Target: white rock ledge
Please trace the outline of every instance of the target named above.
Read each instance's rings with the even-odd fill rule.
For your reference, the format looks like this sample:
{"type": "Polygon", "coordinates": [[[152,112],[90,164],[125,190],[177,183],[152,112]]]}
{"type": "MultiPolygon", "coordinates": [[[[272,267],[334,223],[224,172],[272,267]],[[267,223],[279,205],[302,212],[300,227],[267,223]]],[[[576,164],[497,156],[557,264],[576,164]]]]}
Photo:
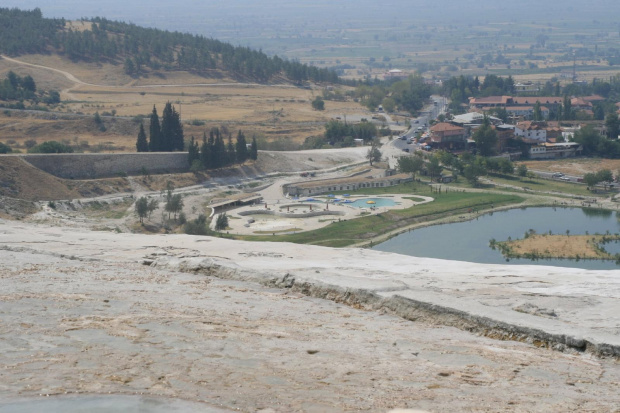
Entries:
{"type": "Polygon", "coordinates": [[[0,227],[0,248],[16,251],[26,251],[70,257],[81,260],[100,260],[108,262],[143,262],[149,265],[181,271],[202,273],[222,278],[257,282],[281,288],[291,288],[311,296],[332,300],[367,309],[384,309],[410,320],[417,320],[451,326],[502,340],[528,341],[538,346],[590,352],[600,356],[620,357],[620,270],[590,271],[581,269],[532,266],[489,265],[411,257],[369,250],[351,249],[336,249],[286,243],[254,243],[185,235],[133,235],[40,226],[2,221],[0,227]]]}

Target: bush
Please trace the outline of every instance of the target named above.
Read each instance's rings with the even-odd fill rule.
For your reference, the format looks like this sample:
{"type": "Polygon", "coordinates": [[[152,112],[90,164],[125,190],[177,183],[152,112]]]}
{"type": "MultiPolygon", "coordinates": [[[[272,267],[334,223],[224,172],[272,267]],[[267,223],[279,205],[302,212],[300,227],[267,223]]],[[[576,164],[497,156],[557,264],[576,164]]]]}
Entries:
{"type": "Polygon", "coordinates": [[[41,144],[31,147],[28,151],[28,153],[73,153],[73,149],[71,146],[65,145],[56,141],[46,141],[41,144]]]}
{"type": "Polygon", "coordinates": [[[200,214],[199,217],[193,220],[189,221],[184,224],[184,233],[192,235],[207,235],[208,231],[206,223],[206,217],[204,214],[200,214]]]}
{"type": "Polygon", "coordinates": [[[323,99],[319,96],[317,96],[312,102],[311,104],[313,109],[322,111],[323,110],[325,109],[325,104],[323,99]]]}
{"type": "Polygon", "coordinates": [[[219,231],[226,229],[228,226],[228,218],[227,216],[224,212],[223,214],[219,214],[216,221],[215,229],[219,231]]]}
{"type": "Polygon", "coordinates": [[[5,144],[0,142],[0,154],[12,153],[12,148],[5,144]]]}

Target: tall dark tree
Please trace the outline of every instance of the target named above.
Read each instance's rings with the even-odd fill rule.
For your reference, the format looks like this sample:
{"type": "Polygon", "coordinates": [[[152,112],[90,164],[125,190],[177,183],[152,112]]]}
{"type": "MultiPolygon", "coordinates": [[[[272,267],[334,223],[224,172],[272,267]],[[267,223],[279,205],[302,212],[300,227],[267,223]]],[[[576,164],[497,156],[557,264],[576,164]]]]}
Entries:
{"type": "Polygon", "coordinates": [[[176,111],[174,107],[172,107],[172,149],[176,151],[184,151],[184,134],[179,112],[176,111]]]}
{"type": "Polygon", "coordinates": [[[162,151],[174,151],[174,122],[173,111],[171,103],[167,102],[164,109],[162,113],[161,127],[162,145],[162,151]]]}
{"type": "Polygon", "coordinates": [[[198,144],[195,140],[194,136],[192,136],[190,140],[189,146],[188,149],[188,162],[190,167],[193,167],[195,161],[201,161],[200,156],[200,152],[198,144]]]}
{"type": "Polygon", "coordinates": [[[140,125],[140,129],[138,135],[136,144],[137,152],[148,152],[149,150],[149,146],[144,128],[143,124],[141,122],[140,125]]]}
{"type": "Polygon", "coordinates": [[[248,157],[248,153],[246,140],[244,135],[241,130],[239,130],[235,146],[236,152],[236,159],[238,163],[244,163],[248,157]]]}
{"type": "Polygon", "coordinates": [[[207,139],[206,133],[204,133],[201,147],[200,152],[200,159],[202,164],[205,169],[211,169],[213,166],[211,161],[212,157],[211,152],[213,148],[212,147],[207,139]]]}
{"type": "Polygon", "coordinates": [[[236,158],[236,153],[235,146],[233,143],[231,134],[230,133],[227,140],[226,151],[226,160],[224,164],[229,165],[235,162],[237,157],[236,158]]]}
{"type": "Polygon", "coordinates": [[[216,131],[212,154],[213,164],[213,168],[220,168],[226,165],[228,160],[227,154],[226,145],[222,136],[218,129],[216,127],[215,131],[216,131]]]}
{"type": "Polygon", "coordinates": [[[572,108],[572,105],[570,96],[566,95],[565,95],[563,99],[562,111],[562,115],[564,120],[572,120],[574,116],[572,108]]]}
{"type": "Polygon", "coordinates": [[[164,151],[164,146],[162,141],[161,130],[159,119],[155,105],[154,105],[152,113],[150,117],[149,138],[149,147],[150,151],[156,152],[160,151],[164,151]]]}

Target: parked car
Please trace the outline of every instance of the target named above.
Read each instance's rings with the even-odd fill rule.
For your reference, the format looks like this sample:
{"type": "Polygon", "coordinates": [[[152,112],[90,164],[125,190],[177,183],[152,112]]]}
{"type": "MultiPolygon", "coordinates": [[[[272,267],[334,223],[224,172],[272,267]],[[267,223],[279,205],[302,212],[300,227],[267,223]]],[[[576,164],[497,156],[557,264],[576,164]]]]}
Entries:
{"type": "Polygon", "coordinates": [[[410,152],[409,148],[404,148],[403,151],[408,153],[409,152],[410,152]]]}
{"type": "Polygon", "coordinates": [[[564,176],[564,174],[562,173],[557,172],[552,174],[552,178],[560,178],[564,176]]]}

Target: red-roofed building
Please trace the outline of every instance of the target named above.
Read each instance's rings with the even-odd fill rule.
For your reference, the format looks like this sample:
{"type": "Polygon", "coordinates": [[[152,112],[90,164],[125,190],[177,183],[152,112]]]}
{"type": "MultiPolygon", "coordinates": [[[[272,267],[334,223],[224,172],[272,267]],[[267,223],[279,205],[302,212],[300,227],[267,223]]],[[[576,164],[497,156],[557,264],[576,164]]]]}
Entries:
{"type": "Polygon", "coordinates": [[[498,107],[505,107],[509,103],[512,98],[509,96],[488,96],[490,97],[470,98],[469,100],[470,108],[473,109],[477,108],[480,109],[484,107],[489,107],[493,108],[498,107]]]}
{"type": "Polygon", "coordinates": [[[528,140],[534,140],[540,142],[546,142],[547,134],[546,127],[545,123],[541,122],[527,121],[517,123],[514,134],[518,137],[521,137],[528,140]]]}
{"type": "Polygon", "coordinates": [[[571,107],[576,110],[592,110],[593,105],[592,104],[592,103],[582,98],[572,98],[571,101],[571,107]]]}
{"type": "Polygon", "coordinates": [[[455,150],[465,149],[467,142],[467,134],[466,129],[446,122],[434,125],[430,128],[431,134],[431,146],[438,149],[455,150]]]}

